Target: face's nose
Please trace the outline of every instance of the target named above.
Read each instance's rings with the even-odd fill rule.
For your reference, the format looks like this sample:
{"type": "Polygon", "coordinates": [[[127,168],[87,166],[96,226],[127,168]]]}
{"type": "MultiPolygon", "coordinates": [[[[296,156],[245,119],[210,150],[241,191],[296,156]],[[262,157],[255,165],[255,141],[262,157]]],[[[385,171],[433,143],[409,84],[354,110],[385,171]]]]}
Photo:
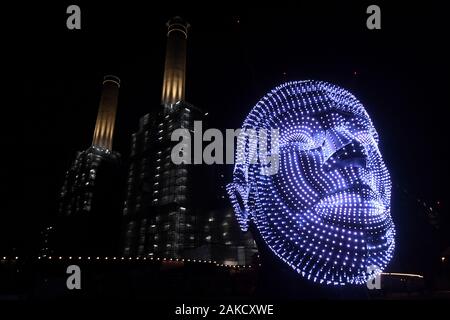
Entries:
{"type": "Polygon", "coordinates": [[[325,133],[325,138],[322,146],[324,170],[326,171],[330,171],[341,168],[355,167],[358,168],[367,168],[368,154],[366,149],[363,144],[356,139],[351,133],[344,129],[336,128],[332,128],[325,133]]]}
{"type": "Polygon", "coordinates": [[[324,163],[324,167],[325,171],[332,171],[341,168],[351,168],[349,167],[358,168],[367,168],[368,156],[363,145],[355,140],[350,143],[335,151],[324,163]]]}

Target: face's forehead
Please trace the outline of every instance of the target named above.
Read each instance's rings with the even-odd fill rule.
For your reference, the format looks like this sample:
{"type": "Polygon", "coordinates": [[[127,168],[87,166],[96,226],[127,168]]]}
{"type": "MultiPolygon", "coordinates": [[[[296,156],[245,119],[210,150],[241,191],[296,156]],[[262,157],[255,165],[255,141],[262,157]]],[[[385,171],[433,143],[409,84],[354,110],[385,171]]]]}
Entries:
{"type": "Polygon", "coordinates": [[[243,128],[278,128],[293,127],[301,125],[306,127],[324,129],[344,124],[360,126],[368,130],[378,141],[378,136],[370,118],[363,106],[356,97],[346,90],[325,82],[319,81],[308,80],[304,81],[289,82],[277,87],[261,99],[251,111],[243,124],[243,128]]]}

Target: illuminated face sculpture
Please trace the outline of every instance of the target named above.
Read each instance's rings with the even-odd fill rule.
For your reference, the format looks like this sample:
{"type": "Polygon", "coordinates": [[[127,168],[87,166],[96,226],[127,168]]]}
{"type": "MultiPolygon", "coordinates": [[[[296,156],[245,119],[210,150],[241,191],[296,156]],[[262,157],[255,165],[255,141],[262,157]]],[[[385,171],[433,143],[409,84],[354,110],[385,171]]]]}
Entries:
{"type": "Polygon", "coordinates": [[[226,187],[242,230],[247,231],[249,223],[254,223],[263,239],[276,256],[305,278],[318,283],[341,285],[366,283],[368,278],[368,267],[378,273],[385,269],[393,254],[395,230],[390,214],[391,184],[389,174],[378,148],[378,135],[363,105],[349,92],[331,84],[317,81],[288,82],[276,88],[261,99],[251,111],[241,129],[268,130],[275,128],[279,130],[279,142],[277,150],[279,167],[278,172],[272,175],[262,174],[262,164],[250,162],[249,140],[241,141],[244,147],[237,154],[232,183],[226,187]]]}

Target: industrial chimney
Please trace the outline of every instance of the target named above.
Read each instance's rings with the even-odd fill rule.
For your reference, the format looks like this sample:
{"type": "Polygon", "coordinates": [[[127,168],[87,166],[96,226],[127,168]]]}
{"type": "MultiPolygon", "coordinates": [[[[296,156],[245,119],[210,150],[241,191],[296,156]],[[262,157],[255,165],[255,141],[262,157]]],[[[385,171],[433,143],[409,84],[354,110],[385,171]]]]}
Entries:
{"type": "Polygon", "coordinates": [[[161,103],[166,107],[170,107],[170,105],[174,104],[178,101],[185,101],[185,85],[186,63],[186,51],[187,33],[190,26],[188,23],[178,16],[171,19],[167,22],[168,31],[167,34],[167,40],[165,64],[162,95],[161,103]]]}
{"type": "Polygon", "coordinates": [[[118,77],[111,75],[104,76],[102,94],[96,123],[92,145],[101,148],[111,150],[112,146],[112,141],[115,123],[119,89],[120,85],[120,80],[118,77]]]}

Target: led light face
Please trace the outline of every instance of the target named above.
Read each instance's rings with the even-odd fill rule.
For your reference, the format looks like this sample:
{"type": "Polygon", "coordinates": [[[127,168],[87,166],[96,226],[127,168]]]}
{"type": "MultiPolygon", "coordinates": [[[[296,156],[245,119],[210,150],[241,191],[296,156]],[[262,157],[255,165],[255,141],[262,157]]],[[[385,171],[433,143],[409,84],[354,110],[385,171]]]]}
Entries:
{"type": "Polygon", "coordinates": [[[390,214],[391,184],[389,174],[378,147],[378,135],[363,105],[349,92],[329,83],[317,81],[301,81],[286,83],[274,89],[260,100],[251,111],[244,122],[242,129],[279,129],[279,171],[274,175],[261,175],[262,164],[251,162],[250,158],[260,151],[245,138],[241,143],[246,146],[237,152],[233,180],[226,188],[242,230],[246,231],[250,221],[254,223],[262,237],[274,254],[305,278],[318,283],[338,285],[355,284],[365,284],[368,278],[368,267],[380,274],[392,258],[395,242],[395,229],[390,214]]]}

